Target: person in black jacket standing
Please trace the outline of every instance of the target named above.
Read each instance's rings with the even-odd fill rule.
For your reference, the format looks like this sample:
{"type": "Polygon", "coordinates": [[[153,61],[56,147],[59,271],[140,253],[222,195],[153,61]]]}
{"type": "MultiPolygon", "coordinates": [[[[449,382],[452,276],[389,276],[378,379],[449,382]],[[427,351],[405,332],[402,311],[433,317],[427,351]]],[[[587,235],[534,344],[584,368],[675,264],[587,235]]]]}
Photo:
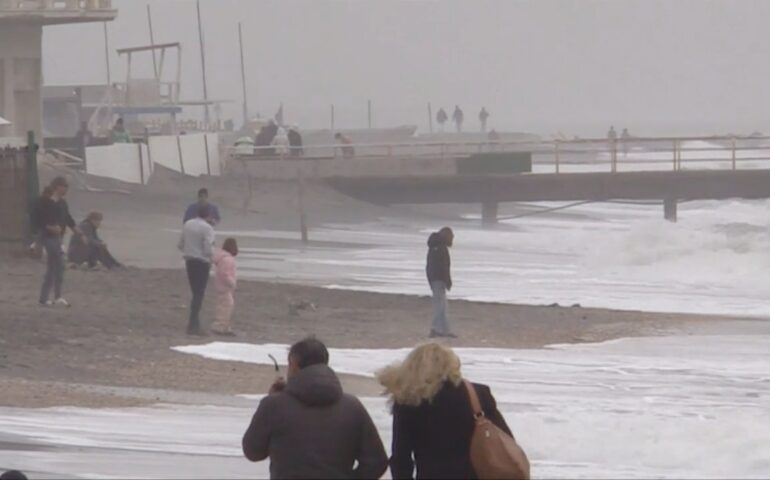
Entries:
{"type": "Polygon", "coordinates": [[[69,187],[65,178],[56,176],[50,184],[51,192],[50,197],[41,197],[37,213],[38,229],[40,233],[40,240],[47,256],[47,267],[39,298],[39,304],[46,306],[55,305],[69,307],[69,302],[62,297],[62,289],[65,266],[62,245],[63,238],[67,228],[71,229],[74,235],[82,235],[69,212],[69,208],[65,199],[69,187]],[[50,301],[50,295],[53,288],[54,300],[50,301]]]}
{"type": "MultiPolygon", "coordinates": [[[[470,446],[475,424],[474,415],[461,372],[461,362],[452,350],[433,341],[415,348],[402,363],[385,368],[376,375],[390,397],[393,417],[391,469],[392,478],[396,480],[415,478],[415,467],[417,479],[473,479],[478,478],[471,464],[470,446]]],[[[485,416],[499,428],[511,435],[510,430],[499,410],[488,386],[473,383],[485,416]]]]}
{"type": "Polygon", "coordinates": [[[454,234],[451,228],[445,227],[439,231],[431,234],[428,240],[428,250],[426,272],[428,281],[432,291],[433,307],[433,321],[429,337],[444,337],[457,338],[451,331],[447,319],[447,292],[452,289],[451,267],[449,248],[453,246],[454,234]]]}

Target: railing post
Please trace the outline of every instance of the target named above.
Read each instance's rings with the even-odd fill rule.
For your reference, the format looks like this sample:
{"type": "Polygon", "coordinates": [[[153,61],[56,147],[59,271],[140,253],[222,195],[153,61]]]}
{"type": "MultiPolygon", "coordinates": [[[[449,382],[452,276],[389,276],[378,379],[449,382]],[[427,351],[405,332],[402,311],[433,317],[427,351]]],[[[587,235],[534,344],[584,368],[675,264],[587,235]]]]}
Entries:
{"type": "Polygon", "coordinates": [[[736,142],[735,138],[732,138],[731,143],[732,149],[731,147],[732,159],[732,169],[734,172],[737,168],[736,161],[736,142]]]}
{"type": "Polygon", "coordinates": [[[612,138],[611,143],[611,169],[612,173],[616,173],[617,171],[617,140],[612,138]]]}
{"type": "Polygon", "coordinates": [[[555,164],[555,173],[560,173],[560,144],[558,139],[556,139],[554,144],[555,164]]]}
{"type": "Polygon", "coordinates": [[[673,171],[677,171],[678,167],[678,163],[677,162],[678,158],[677,154],[678,148],[678,142],[675,138],[675,140],[673,140],[673,171]]]}

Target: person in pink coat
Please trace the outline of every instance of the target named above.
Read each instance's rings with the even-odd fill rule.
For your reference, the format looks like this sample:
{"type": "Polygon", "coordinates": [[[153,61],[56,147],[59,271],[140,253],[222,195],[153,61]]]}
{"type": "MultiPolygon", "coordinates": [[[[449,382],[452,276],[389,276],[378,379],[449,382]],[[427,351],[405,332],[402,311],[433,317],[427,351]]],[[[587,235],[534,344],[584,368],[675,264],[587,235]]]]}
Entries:
{"type": "Polygon", "coordinates": [[[211,329],[213,333],[226,336],[236,336],[232,329],[232,317],[234,306],[234,293],[237,283],[237,269],[235,257],[238,255],[238,248],[236,240],[232,238],[227,238],[222,247],[214,256],[215,280],[215,288],[217,293],[216,314],[216,319],[211,329]]]}

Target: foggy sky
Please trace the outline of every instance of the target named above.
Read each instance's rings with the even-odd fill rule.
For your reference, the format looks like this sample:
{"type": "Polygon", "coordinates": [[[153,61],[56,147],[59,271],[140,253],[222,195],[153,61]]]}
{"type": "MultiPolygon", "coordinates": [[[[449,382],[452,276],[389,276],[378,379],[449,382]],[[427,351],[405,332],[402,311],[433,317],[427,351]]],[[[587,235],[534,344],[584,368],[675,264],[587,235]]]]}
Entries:
{"type": "MultiPolygon", "coordinates": [[[[329,104],[336,104],[337,126],[365,127],[367,98],[373,101],[375,127],[412,123],[427,128],[427,101],[450,112],[456,103],[465,109],[467,129],[476,129],[478,110],[484,105],[491,112],[490,127],[509,130],[603,136],[610,124],[642,134],[770,131],[770,33],[770,1],[586,0],[575,1],[453,0],[418,1],[382,0],[202,0],[210,98],[231,99],[222,117],[240,120],[242,99],[237,34],[237,21],[243,22],[250,112],[272,116],[283,100],[287,119],[307,128],[329,126],[329,104]]],[[[113,49],[149,43],[145,5],[151,4],[156,42],[180,41],[183,45],[183,98],[203,98],[194,0],[113,0],[119,9],[118,19],[109,25],[113,81],[125,81],[125,59],[118,59],[113,49]]],[[[44,73],[46,84],[101,83],[106,82],[102,24],[82,25],[47,27],[44,36],[44,73]]],[[[140,72],[149,77],[152,67],[151,56],[138,60],[140,72]]],[[[200,111],[192,109],[186,116],[198,116],[200,111]]]]}

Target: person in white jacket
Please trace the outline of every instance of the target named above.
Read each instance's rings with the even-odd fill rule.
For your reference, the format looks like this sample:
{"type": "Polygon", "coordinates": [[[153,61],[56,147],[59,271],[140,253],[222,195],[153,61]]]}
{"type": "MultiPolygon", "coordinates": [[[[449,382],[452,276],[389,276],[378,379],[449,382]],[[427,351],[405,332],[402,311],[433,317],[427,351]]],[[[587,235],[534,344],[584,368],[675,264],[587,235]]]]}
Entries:
{"type": "Polygon", "coordinates": [[[280,127],[277,132],[274,138],[272,143],[275,147],[275,153],[282,158],[286,157],[289,153],[290,145],[288,134],[284,128],[280,127]]]}
{"type": "Polygon", "coordinates": [[[227,238],[224,243],[221,250],[217,251],[214,257],[215,279],[215,286],[217,294],[216,311],[216,317],[211,329],[213,333],[226,336],[236,336],[232,329],[232,316],[234,308],[234,294],[237,284],[237,269],[235,257],[238,255],[238,247],[235,238],[227,238]]]}

